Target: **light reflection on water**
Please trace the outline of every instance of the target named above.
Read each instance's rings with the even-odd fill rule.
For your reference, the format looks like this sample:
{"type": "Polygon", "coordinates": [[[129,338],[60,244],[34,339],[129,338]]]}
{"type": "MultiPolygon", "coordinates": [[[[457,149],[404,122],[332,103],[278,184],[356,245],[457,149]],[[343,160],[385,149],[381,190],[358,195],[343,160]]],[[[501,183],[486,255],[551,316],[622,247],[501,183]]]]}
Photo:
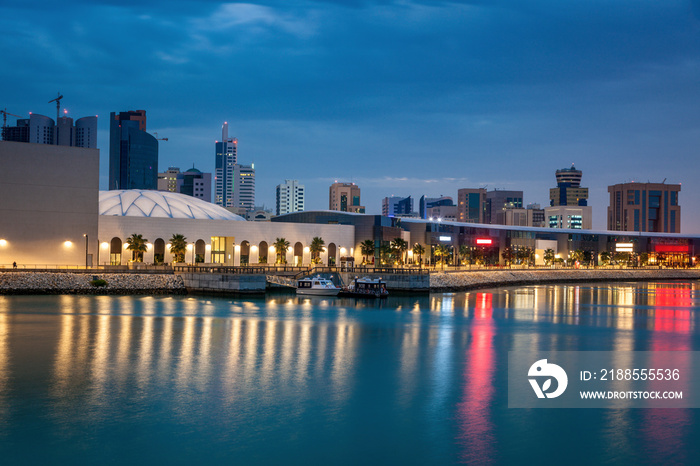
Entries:
{"type": "MultiPolygon", "coordinates": [[[[549,285],[367,301],[275,295],[262,299],[231,299],[171,297],[0,296],[0,453],[10,460],[68,462],[77,458],[99,462],[229,460],[234,457],[241,462],[317,462],[356,463],[369,456],[373,462],[442,463],[508,463],[540,460],[541,450],[531,448],[547,438],[552,454],[570,455],[569,464],[608,461],[685,461],[697,454],[698,418],[694,410],[520,410],[507,408],[507,351],[618,350],[620,365],[630,360],[626,351],[698,350],[698,283],[617,284],[549,285]],[[45,449],[30,448],[40,442],[45,449]]],[[[679,368],[691,367],[689,361],[678,360],[679,368]]]]}

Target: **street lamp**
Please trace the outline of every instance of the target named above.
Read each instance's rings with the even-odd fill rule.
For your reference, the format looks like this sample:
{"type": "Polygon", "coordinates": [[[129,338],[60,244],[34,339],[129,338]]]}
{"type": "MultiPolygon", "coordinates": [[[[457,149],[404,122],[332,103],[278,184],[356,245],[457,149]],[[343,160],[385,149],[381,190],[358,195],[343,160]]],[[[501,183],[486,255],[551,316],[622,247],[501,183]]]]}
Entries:
{"type": "Polygon", "coordinates": [[[88,266],[88,234],[84,234],[85,240],[85,267],[87,270],[88,266]]]}

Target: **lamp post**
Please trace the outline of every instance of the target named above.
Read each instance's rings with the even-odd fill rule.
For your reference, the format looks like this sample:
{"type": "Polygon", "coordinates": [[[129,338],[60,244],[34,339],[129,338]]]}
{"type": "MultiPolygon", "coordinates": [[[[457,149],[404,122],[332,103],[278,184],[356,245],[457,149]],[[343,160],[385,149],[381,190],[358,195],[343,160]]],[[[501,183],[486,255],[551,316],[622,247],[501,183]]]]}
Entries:
{"type": "Polygon", "coordinates": [[[87,270],[88,266],[88,234],[84,234],[85,240],[85,267],[87,270]]]}

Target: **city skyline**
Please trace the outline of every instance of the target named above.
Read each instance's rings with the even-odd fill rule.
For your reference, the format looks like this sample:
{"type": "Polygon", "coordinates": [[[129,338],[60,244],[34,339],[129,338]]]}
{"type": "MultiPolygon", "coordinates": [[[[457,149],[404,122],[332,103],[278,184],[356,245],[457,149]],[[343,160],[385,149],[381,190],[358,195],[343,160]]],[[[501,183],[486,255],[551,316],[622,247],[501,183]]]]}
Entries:
{"type": "Polygon", "coordinates": [[[461,2],[428,4],[424,2],[262,2],[242,4],[182,3],[166,8],[164,3],[73,2],[69,5],[48,4],[39,12],[22,4],[2,6],[4,30],[23,39],[1,45],[10,67],[0,80],[10,92],[0,106],[26,118],[29,111],[51,117],[56,106],[48,102],[60,91],[69,117],[97,114],[101,189],[107,189],[110,112],[143,107],[149,114],[149,131],[170,139],[160,144],[159,166],[189,166],[193,163],[204,172],[215,172],[210,144],[219,138],[222,121],[229,121],[231,136],[238,138],[243,159],[256,165],[256,204],[275,205],[275,186],[286,179],[299,179],[307,188],[306,210],[325,209],[329,185],[336,181],[357,183],[368,213],[379,213],[384,196],[456,196],[459,188],[524,190],[524,203],[547,205],[555,170],[575,164],[583,172],[593,212],[593,229],[606,229],[607,187],[627,181],[681,183],[682,233],[700,233],[698,166],[694,154],[700,138],[695,103],[700,93],[696,83],[700,54],[699,2],[638,3],[610,2],[603,7],[589,2],[461,2]],[[218,73],[208,73],[214,62],[222,66],[218,73]]]}

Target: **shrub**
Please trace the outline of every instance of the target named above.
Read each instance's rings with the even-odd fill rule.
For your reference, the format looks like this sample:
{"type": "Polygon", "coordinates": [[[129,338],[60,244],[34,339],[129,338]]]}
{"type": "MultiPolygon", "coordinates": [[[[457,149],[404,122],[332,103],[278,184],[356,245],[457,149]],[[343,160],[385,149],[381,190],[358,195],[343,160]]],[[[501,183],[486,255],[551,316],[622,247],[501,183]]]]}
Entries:
{"type": "Polygon", "coordinates": [[[107,286],[107,281],[103,279],[95,279],[91,281],[90,280],[90,284],[95,287],[103,287],[107,286]]]}

